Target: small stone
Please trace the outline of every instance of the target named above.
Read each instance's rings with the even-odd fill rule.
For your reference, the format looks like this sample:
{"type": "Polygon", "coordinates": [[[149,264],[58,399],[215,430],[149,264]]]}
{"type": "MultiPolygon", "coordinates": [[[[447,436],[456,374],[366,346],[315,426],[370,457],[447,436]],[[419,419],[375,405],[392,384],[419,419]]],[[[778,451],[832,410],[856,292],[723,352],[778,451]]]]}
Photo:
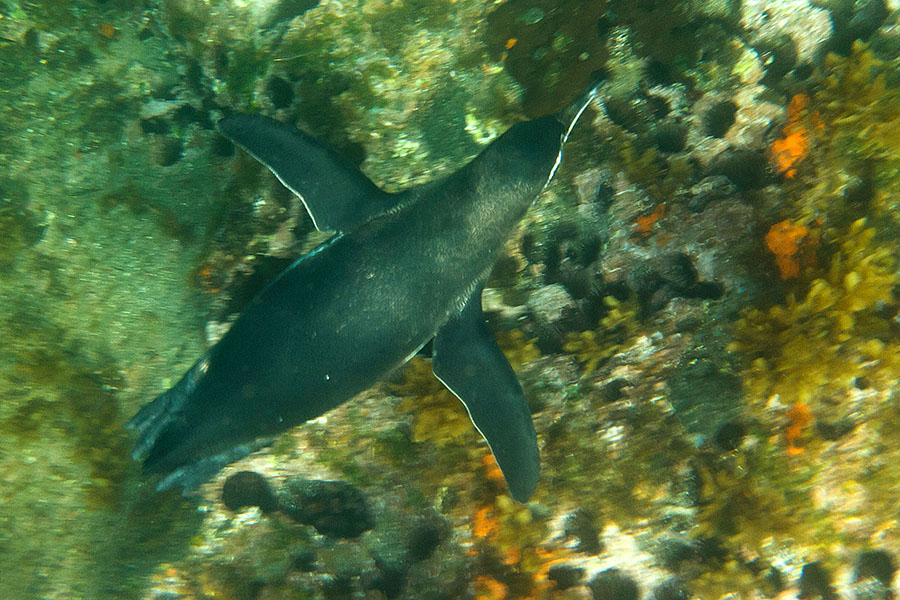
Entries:
{"type": "Polygon", "coordinates": [[[587,328],[587,323],[580,308],[564,285],[557,283],[538,288],[527,301],[527,307],[533,319],[538,340],[538,347],[545,353],[561,351],[565,332],[582,330],[587,328]]]}
{"type": "Polygon", "coordinates": [[[527,306],[532,314],[539,323],[546,326],[551,326],[563,318],[566,312],[577,309],[576,304],[566,289],[561,284],[551,284],[540,288],[533,293],[528,300],[527,306]]]}

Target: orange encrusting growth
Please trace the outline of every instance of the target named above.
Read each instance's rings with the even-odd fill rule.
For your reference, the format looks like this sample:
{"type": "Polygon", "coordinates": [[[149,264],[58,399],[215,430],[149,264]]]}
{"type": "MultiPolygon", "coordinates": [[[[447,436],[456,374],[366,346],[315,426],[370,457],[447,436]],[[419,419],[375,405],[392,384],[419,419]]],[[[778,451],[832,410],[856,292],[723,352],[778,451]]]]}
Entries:
{"type": "Polygon", "coordinates": [[[659,204],[652,212],[646,215],[640,215],[635,218],[635,225],[634,236],[640,238],[646,238],[651,234],[655,225],[665,214],[665,204],[659,204]]]}
{"type": "Polygon", "coordinates": [[[472,525],[471,529],[474,537],[491,540],[495,539],[499,529],[499,522],[493,514],[493,506],[490,505],[481,507],[477,510],[472,520],[472,525]]]}
{"type": "Polygon", "coordinates": [[[789,178],[795,177],[797,170],[797,165],[809,154],[811,145],[810,134],[810,126],[814,130],[822,129],[823,125],[817,111],[809,112],[810,98],[805,94],[795,94],[789,103],[787,111],[787,123],[782,130],[780,137],[773,142],[770,151],[776,170],[789,178]]]}
{"type": "Polygon", "coordinates": [[[118,35],[118,31],[116,27],[110,23],[103,23],[98,30],[99,34],[104,38],[108,40],[114,40],[118,35]]]}
{"type": "Polygon", "coordinates": [[[508,590],[507,586],[488,575],[480,575],[475,580],[476,600],[504,600],[508,595],[508,590]]]}
{"type": "Polygon", "coordinates": [[[800,260],[811,261],[810,251],[814,245],[814,240],[806,226],[793,224],[789,219],[772,225],[765,237],[765,245],[775,256],[781,279],[785,280],[797,277],[800,271],[800,260]]]}
{"type": "Polygon", "coordinates": [[[803,452],[803,448],[797,443],[813,420],[811,409],[807,403],[795,403],[787,412],[787,416],[790,421],[785,430],[785,438],[788,444],[787,451],[788,455],[797,455],[803,452]]]}

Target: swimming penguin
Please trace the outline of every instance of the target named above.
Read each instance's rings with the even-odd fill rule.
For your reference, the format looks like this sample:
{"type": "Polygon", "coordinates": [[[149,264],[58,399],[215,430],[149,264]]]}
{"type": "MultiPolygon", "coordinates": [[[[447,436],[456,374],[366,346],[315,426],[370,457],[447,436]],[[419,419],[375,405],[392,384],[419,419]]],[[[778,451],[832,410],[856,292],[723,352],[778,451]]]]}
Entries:
{"type": "Polygon", "coordinates": [[[523,391],[510,365],[485,324],[481,303],[482,289],[508,237],[557,170],[565,140],[589,99],[566,128],[555,115],[518,123],[488,145],[474,160],[445,178],[393,194],[381,190],[356,168],[303,132],[266,117],[238,114],[219,120],[218,131],[269,168],[286,187],[300,198],[318,230],[337,232],[329,241],[294,262],[253,299],[222,339],[201,356],[176,384],[141,409],[126,426],[140,433],[131,457],[143,461],[144,471],[166,473],[157,486],[158,491],[180,485],[188,492],[230,463],[269,443],[276,434],[319,416],[361,392],[404,363],[432,339],[433,374],[463,402],[476,428],[489,444],[514,499],[527,502],[539,481],[540,461],[536,435],[523,391]]]}

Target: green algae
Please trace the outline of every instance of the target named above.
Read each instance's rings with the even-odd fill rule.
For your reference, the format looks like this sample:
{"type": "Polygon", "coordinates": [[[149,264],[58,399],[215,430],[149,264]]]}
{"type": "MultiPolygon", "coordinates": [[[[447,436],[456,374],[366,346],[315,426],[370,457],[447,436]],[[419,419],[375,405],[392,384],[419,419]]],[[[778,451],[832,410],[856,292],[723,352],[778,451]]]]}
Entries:
{"type": "Polygon", "coordinates": [[[157,224],[163,233],[184,243],[190,243],[195,241],[195,233],[189,225],[183,223],[178,213],[170,207],[143,194],[134,181],[130,180],[124,186],[106,193],[101,196],[98,201],[102,211],[107,214],[116,207],[123,206],[137,217],[150,216],[157,224]]]}
{"type": "Polygon", "coordinates": [[[669,392],[667,397],[675,412],[676,417],[689,434],[702,434],[707,440],[711,440],[724,425],[739,420],[742,414],[742,402],[743,391],[740,377],[724,369],[708,356],[692,356],[688,355],[681,360],[674,373],[667,382],[669,392]]]}
{"type": "Polygon", "coordinates": [[[206,10],[195,10],[189,0],[163,0],[164,13],[169,32],[175,40],[193,45],[200,45],[199,37],[208,25],[210,20],[206,10]]]}
{"type": "Polygon", "coordinates": [[[235,42],[231,46],[227,55],[227,65],[225,73],[225,79],[228,90],[238,99],[238,103],[242,105],[251,105],[253,88],[265,72],[266,67],[270,60],[264,51],[247,42],[235,42]]]}
{"type": "MultiPolygon", "coordinates": [[[[0,423],[0,431],[15,435],[32,435],[37,427],[50,427],[70,439],[72,444],[85,449],[73,456],[73,460],[87,464],[89,480],[85,482],[89,500],[97,506],[113,506],[118,502],[122,484],[130,463],[122,418],[115,391],[124,383],[112,364],[92,364],[73,350],[65,350],[60,346],[49,345],[43,348],[23,349],[14,354],[14,365],[8,377],[14,382],[27,382],[28,388],[41,396],[30,396],[12,417],[0,423]]],[[[48,337],[54,335],[53,327],[34,330],[29,337],[48,337]]]]}
{"type": "Polygon", "coordinates": [[[381,44],[388,54],[398,55],[402,54],[403,46],[408,38],[423,30],[441,31],[450,23],[451,13],[444,4],[430,0],[406,0],[402,2],[387,3],[371,14],[371,20],[372,30],[381,44]]]}
{"type": "Polygon", "coordinates": [[[15,204],[5,197],[4,191],[0,187],[0,273],[10,273],[15,267],[16,259],[19,253],[37,243],[45,228],[38,217],[29,210],[22,208],[24,203],[20,204],[17,198],[15,204]]]}

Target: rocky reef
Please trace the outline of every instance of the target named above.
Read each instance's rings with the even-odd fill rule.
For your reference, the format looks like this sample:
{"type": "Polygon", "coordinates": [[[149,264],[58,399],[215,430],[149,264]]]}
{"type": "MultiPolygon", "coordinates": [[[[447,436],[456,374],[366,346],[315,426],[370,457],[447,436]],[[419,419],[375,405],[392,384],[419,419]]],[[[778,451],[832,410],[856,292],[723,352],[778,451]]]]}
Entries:
{"type": "Polygon", "coordinates": [[[681,1],[199,0],[0,2],[0,300],[0,390],[0,598],[275,599],[582,599],[759,598],[888,599],[897,597],[900,413],[894,393],[900,373],[900,4],[886,0],[681,1]],[[297,257],[325,241],[295,198],[263,168],[216,133],[215,120],[234,111],[268,114],[324,140],[389,191],[451,173],[516,121],[564,110],[594,84],[600,89],[569,139],[561,169],[510,239],[483,295],[489,323],[525,388],[542,452],[542,482],[528,505],[510,500],[501,474],[462,405],[433,376],[426,351],[384,382],[319,419],[285,433],[271,446],[227,468],[193,496],[153,492],[154,483],[128,457],[133,438],[122,427],[135,410],[169,385],[222,333],[259,290],[297,257]]]}

